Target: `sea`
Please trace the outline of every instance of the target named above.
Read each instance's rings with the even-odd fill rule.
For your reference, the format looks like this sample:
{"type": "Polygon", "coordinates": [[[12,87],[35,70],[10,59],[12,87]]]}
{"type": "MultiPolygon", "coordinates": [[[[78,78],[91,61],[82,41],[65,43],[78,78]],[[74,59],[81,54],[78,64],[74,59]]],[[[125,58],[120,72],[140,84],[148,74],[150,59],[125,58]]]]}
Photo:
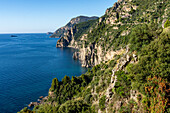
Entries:
{"type": "Polygon", "coordinates": [[[22,108],[27,107],[30,102],[35,102],[41,96],[47,96],[53,78],[58,78],[60,81],[66,75],[71,77],[74,76],[79,76],[87,71],[87,68],[82,68],[80,62],[73,60],[72,56],[75,49],[69,48],[56,48],[56,43],[59,38],[49,38],[49,35],[45,34],[39,34],[33,33],[35,34],[13,34],[17,37],[11,37],[11,34],[0,34],[0,113],[16,113],[22,109],[22,108]]]}

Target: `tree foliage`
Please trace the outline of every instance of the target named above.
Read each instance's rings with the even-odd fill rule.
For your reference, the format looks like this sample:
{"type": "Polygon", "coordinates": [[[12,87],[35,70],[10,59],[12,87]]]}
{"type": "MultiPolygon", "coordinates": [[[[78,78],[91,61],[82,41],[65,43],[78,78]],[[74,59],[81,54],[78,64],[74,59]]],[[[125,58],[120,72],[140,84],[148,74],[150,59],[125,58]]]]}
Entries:
{"type": "Polygon", "coordinates": [[[130,73],[132,74],[131,76],[133,81],[137,83],[134,86],[137,88],[141,88],[142,93],[143,92],[144,86],[144,84],[149,76],[153,77],[154,76],[160,77],[169,81],[170,81],[170,76],[169,78],[170,72],[170,52],[170,34],[164,34],[164,33],[160,35],[158,39],[156,39],[153,41],[148,45],[143,48],[142,49],[140,54],[140,58],[138,63],[132,66],[131,65],[130,73]]]}
{"type": "Polygon", "coordinates": [[[101,110],[104,110],[105,106],[106,96],[104,96],[100,98],[99,102],[99,106],[101,110]]]}
{"type": "Polygon", "coordinates": [[[51,87],[51,91],[55,91],[54,90],[58,89],[59,85],[59,82],[57,78],[54,78],[52,81],[51,87]]]}
{"type": "Polygon", "coordinates": [[[152,113],[153,112],[157,112],[161,113],[162,111],[162,113],[167,112],[167,111],[170,106],[169,104],[170,102],[169,97],[170,99],[169,93],[168,95],[170,88],[170,83],[169,83],[165,80],[160,77],[159,78],[154,76],[155,77],[149,78],[147,79],[147,83],[145,83],[145,88],[146,98],[144,102],[145,107],[147,111],[152,113]]]}
{"type": "Polygon", "coordinates": [[[130,37],[130,45],[131,43],[130,47],[132,51],[134,50],[138,51],[141,50],[142,47],[150,43],[150,41],[154,40],[153,39],[153,36],[150,31],[148,25],[144,24],[140,25],[139,25],[132,29],[132,31],[129,37],[130,37]]]}

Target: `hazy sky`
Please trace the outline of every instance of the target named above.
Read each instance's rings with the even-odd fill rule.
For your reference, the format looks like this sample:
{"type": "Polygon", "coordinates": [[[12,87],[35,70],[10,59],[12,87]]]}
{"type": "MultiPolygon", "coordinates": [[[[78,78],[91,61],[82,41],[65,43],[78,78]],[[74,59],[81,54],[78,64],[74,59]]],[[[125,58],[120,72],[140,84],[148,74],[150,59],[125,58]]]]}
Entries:
{"type": "Polygon", "coordinates": [[[51,31],[53,32],[54,31],[58,28],[64,26],[71,18],[82,15],[89,16],[102,16],[105,12],[105,10],[113,5],[116,0],[0,0],[0,33],[39,33],[51,31]]]}

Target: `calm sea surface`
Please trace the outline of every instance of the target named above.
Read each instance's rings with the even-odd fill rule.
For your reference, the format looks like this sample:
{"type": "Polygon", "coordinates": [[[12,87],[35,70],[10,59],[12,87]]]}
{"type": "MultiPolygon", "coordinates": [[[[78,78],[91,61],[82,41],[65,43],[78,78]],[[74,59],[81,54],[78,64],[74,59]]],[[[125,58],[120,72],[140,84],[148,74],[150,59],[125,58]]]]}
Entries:
{"type": "Polygon", "coordinates": [[[79,62],[72,59],[73,49],[67,48],[62,49],[60,48],[56,48],[55,46],[58,39],[49,39],[49,35],[43,34],[17,34],[16,33],[17,37],[10,37],[10,34],[0,34],[0,113],[15,113],[20,110],[26,106],[32,101],[36,101],[41,96],[47,96],[53,78],[57,77],[60,81],[65,75],[72,76],[78,76],[87,71],[87,69],[81,67],[81,65],[79,62]]]}

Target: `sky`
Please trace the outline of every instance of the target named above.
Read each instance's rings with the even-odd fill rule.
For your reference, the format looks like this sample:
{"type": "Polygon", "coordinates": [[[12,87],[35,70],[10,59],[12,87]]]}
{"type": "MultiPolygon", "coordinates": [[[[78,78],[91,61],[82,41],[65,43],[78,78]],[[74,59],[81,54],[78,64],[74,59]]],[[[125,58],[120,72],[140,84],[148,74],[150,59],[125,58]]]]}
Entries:
{"type": "Polygon", "coordinates": [[[0,33],[41,33],[52,32],[68,23],[71,19],[71,18],[79,16],[96,16],[100,17],[100,16],[104,15],[105,12],[107,8],[114,6],[112,5],[118,0],[0,0],[0,33]]]}

